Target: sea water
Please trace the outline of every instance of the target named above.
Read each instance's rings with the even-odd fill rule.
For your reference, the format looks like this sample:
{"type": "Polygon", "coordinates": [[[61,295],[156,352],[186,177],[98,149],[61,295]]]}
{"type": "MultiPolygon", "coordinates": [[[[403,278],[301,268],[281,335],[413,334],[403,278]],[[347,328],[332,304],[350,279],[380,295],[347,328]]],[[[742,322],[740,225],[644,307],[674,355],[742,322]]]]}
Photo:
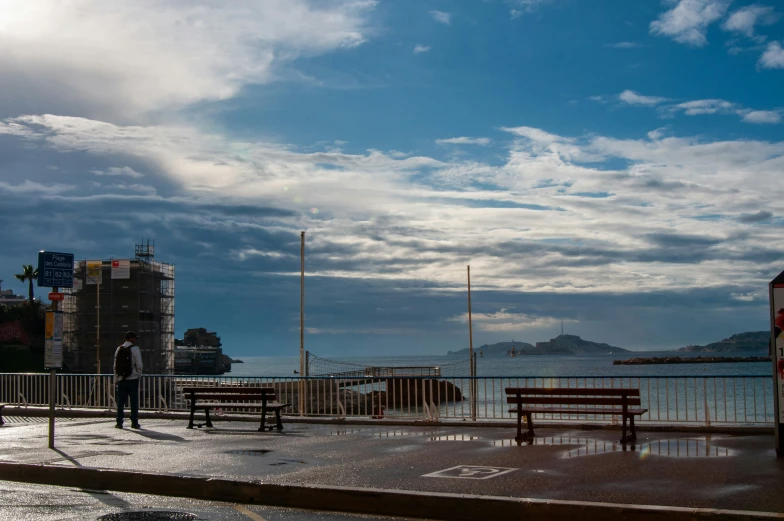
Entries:
{"type": "MultiPolygon", "coordinates": [[[[701,356],[748,356],[748,353],[724,353],[715,355],[702,353],[681,353],[669,352],[639,352],[619,354],[585,355],[534,355],[511,357],[506,356],[477,358],[477,377],[579,377],[698,376],[759,376],[772,374],[771,362],[748,362],[624,365],[613,365],[613,361],[642,357],[678,356],[683,358],[701,356]]],[[[392,367],[411,366],[440,367],[444,376],[469,376],[469,367],[467,357],[448,356],[369,357],[353,358],[331,357],[330,361],[345,362],[345,366],[321,363],[317,360],[312,362],[310,374],[315,375],[349,371],[367,367],[392,367]]],[[[232,364],[232,371],[225,376],[292,377],[299,368],[299,356],[284,357],[242,357],[243,363],[232,364]]]]}

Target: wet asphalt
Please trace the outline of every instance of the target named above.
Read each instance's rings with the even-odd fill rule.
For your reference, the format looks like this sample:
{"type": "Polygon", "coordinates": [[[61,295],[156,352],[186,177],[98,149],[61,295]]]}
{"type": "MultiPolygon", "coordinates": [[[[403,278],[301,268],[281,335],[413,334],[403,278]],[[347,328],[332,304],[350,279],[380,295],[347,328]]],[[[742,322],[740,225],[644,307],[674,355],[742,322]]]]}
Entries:
{"type": "Polygon", "coordinates": [[[519,446],[513,441],[514,429],[498,427],[424,426],[405,427],[354,425],[288,423],[284,432],[257,432],[252,422],[215,421],[215,428],[187,429],[183,420],[145,420],[142,431],[114,429],[113,422],[102,419],[58,419],[55,451],[48,449],[48,425],[39,419],[28,422],[19,419],[0,429],[0,462],[13,462],[112,469],[190,476],[205,476],[271,483],[291,483],[598,502],[777,512],[784,512],[784,462],[776,458],[772,435],[714,435],[639,431],[636,445],[621,446],[617,430],[588,430],[540,427],[533,443],[519,446]]]}

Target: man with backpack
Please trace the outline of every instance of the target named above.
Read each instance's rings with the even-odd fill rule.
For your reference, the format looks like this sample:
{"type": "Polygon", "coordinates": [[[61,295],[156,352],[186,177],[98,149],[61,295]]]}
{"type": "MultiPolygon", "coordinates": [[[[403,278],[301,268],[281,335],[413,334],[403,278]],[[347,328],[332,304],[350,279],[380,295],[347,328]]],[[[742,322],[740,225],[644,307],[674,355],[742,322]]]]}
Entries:
{"type": "Polygon", "coordinates": [[[124,411],[126,400],[130,397],[131,415],[131,429],[141,429],[138,419],[139,397],[138,393],[139,381],[143,367],[140,349],[136,344],[136,334],[130,330],[125,336],[126,342],[119,346],[114,354],[115,396],[117,408],[116,428],[123,429],[124,411]]]}

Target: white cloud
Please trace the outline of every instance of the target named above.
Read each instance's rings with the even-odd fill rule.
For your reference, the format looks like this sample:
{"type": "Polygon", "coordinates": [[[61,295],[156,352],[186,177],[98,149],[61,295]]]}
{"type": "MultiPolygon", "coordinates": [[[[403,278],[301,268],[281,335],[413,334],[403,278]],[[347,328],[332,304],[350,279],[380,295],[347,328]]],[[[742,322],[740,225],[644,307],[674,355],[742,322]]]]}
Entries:
{"type": "MultiPolygon", "coordinates": [[[[472,324],[478,331],[499,332],[521,332],[536,329],[547,329],[560,324],[563,322],[571,324],[579,322],[577,320],[569,319],[565,320],[553,317],[547,317],[537,316],[521,313],[515,313],[506,309],[502,309],[494,313],[472,313],[472,324]]],[[[467,312],[454,317],[449,320],[464,323],[468,322],[467,312]]]]}
{"type": "Polygon", "coordinates": [[[634,42],[623,41],[625,42],[619,42],[612,44],[607,44],[606,46],[611,48],[622,49],[627,49],[638,48],[642,46],[638,43],[634,42]]]}
{"type": "Polygon", "coordinates": [[[438,22],[443,24],[450,25],[451,23],[451,13],[435,10],[431,10],[430,13],[434,20],[438,22]]]}
{"type": "Polygon", "coordinates": [[[784,50],[779,42],[775,41],[769,43],[766,50],[760,58],[757,65],[763,68],[778,69],[784,69],[784,50]]]}
{"type": "MultiPolygon", "coordinates": [[[[377,150],[359,154],[299,151],[296,147],[270,143],[237,141],[185,127],[117,125],[63,116],[28,116],[1,121],[26,131],[0,140],[23,139],[26,147],[38,147],[47,152],[44,164],[51,164],[51,154],[59,152],[62,172],[81,171],[104,170],[106,164],[145,164],[145,186],[165,186],[179,200],[281,209],[286,211],[269,223],[237,213],[218,228],[235,237],[244,228],[271,230],[283,235],[307,228],[313,253],[322,265],[312,276],[393,281],[425,281],[450,292],[463,287],[465,264],[471,263],[477,289],[532,292],[581,293],[607,291],[619,293],[707,288],[731,284],[744,294],[784,255],[775,225],[743,222],[735,217],[753,214],[762,207],[773,216],[784,215],[784,143],[747,140],[710,141],[693,137],[666,137],[661,133],[632,140],[599,135],[565,136],[526,126],[502,129],[514,137],[503,164],[462,159],[447,163],[424,157],[397,158],[377,150]]],[[[265,243],[239,242],[230,248],[235,258],[251,262],[275,258],[265,243]]],[[[488,314],[487,328],[501,331],[524,326],[537,318],[488,314]]],[[[36,178],[20,189],[41,192],[49,188],[36,178]]],[[[194,215],[204,226],[219,227],[208,216],[194,215]]],[[[19,186],[5,183],[0,191],[20,191],[19,186]]],[[[73,189],[68,201],[79,201],[83,194],[73,189]]],[[[153,212],[146,212],[146,219],[164,219],[153,212]]],[[[44,174],[59,180],[64,174],[58,172],[44,174]]],[[[55,191],[40,196],[64,198],[55,191]]],[[[281,274],[296,277],[298,270],[281,274]]]]}
{"type": "Polygon", "coordinates": [[[725,31],[738,32],[750,38],[755,37],[755,25],[770,25],[776,22],[778,17],[774,12],[774,8],[770,6],[753,5],[742,7],[742,8],[732,13],[722,26],[725,31]]]}
{"type": "Polygon", "coordinates": [[[679,43],[697,47],[705,46],[708,42],[706,36],[708,26],[720,19],[726,12],[732,0],[680,0],[675,7],[661,14],[659,18],[650,24],[650,33],[669,37],[679,43]]]}
{"type": "Polygon", "coordinates": [[[668,107],[669,111],[674,112],[681,111],[690,116],[734,112],[736,108],[736,104],[720,99],[706,99],[702,100],[696,100],[685,102],[668,107]]]}
{"type": "Polygon", "coordinates": [[[105,2],[101,0],[77,0],[53,3],[47,0],[4,0],[0,6],[0,91],[16,104],[5,108],[6,114],[20,104],[39,112],[53,110],[105,118],[138,118],[149,111],[166,110],[205,100],[221,100],[233,97],[245,85],[273,82],[284,65],[303,55],[317,55],[362,44],[369,32],[366,16],[375,3],[368,0],[340,0],[324,3],[307,0],[238,0],[221,4],[206,0],[172,2],[161,0],[139,0],[132,2],[105,2]]]}
{"type": "Polygon", "coordinates": [[[659,104],[668,101],[670,98],[654,96],[644,96],[630,90],[626,90],[618,95],[618,99],[623,102],[632,105],[643,105],[650,106],[659,104]]]}
{"type": "Polygon", "coordinates": [[[440,145],[448,144],[459,145],[487,145],[490,143],[490,139],[485,137],[474,138],[468,137],[454,137],[456,138],[441,139],[437,139],[436,143],[440,145]]]}
{"type": "Polygon", "coordinates": [[[742,115],[743,121],[756,124],[777,124],[782,121],[781,112],[777,111],[746,110],[738,113],[742,115]]]}
{"type": "Polygon", "coordinates": [[[420,44],[418,44],[414,47],[413,52],[414,54],[418,54],[423,53],[430,51],[431,47],[420,44]]]}
{"type": "Polygon", "coordinates": [[[126,166],[121,168],[119,167],[111,167],[107,169],[103,170],[93,170],[91,173],[98,176],[125,176],[133,178],[140,178],[144,175],[136,171],[131,168],[126,166]]]}

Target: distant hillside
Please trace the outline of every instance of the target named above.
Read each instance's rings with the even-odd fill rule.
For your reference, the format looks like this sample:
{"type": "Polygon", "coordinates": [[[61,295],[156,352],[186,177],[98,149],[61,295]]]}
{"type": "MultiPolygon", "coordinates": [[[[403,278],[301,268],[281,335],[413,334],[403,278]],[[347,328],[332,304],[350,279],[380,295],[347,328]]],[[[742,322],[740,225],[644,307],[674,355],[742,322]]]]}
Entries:
{"type": "MultiPolygon", "coordinates": [[[[605,343],[597,343],[585,340],[575,335],[562,335],[545,342],[537,342],[536,346],[522,342],[502,342],[494,344],[486,344],[474,349],[485,357],[508,356],[513,346],[517,355],[549,355],[596,354],[613,354],[630,352],[622,348],[611,346],[605,343]]],[[[468,348],[457,351],[448,351],[448,355],[468,356],[468,348]]]]}
{"type": "Polygon", "coordinates": [[[758,331],[754,332],[747,332],[733,335],[718,342],[711,343],[703,346],[697,345],[692,345],[680,348],[676,351],[685,352],[699,352],[710,353],[733,352],[744,352],[767,353],[769,349],[769,344],[771,335],[770,331],[758,331]]]}
{"type": "MultiPolygon", "coordinates": [[[[502,342],[494,344],[486,344],[474,349],[477,353],[481,351],[484,357],[506,356],[513,346],[517,353],[524,350],[534,349],[534,346],[528,343],[511,341],[513,342],[502,342]]],[[[469,349],[465,348],[457,351],[448,351],[447,355],[457,355],[468,356],[469,349]]]]}

